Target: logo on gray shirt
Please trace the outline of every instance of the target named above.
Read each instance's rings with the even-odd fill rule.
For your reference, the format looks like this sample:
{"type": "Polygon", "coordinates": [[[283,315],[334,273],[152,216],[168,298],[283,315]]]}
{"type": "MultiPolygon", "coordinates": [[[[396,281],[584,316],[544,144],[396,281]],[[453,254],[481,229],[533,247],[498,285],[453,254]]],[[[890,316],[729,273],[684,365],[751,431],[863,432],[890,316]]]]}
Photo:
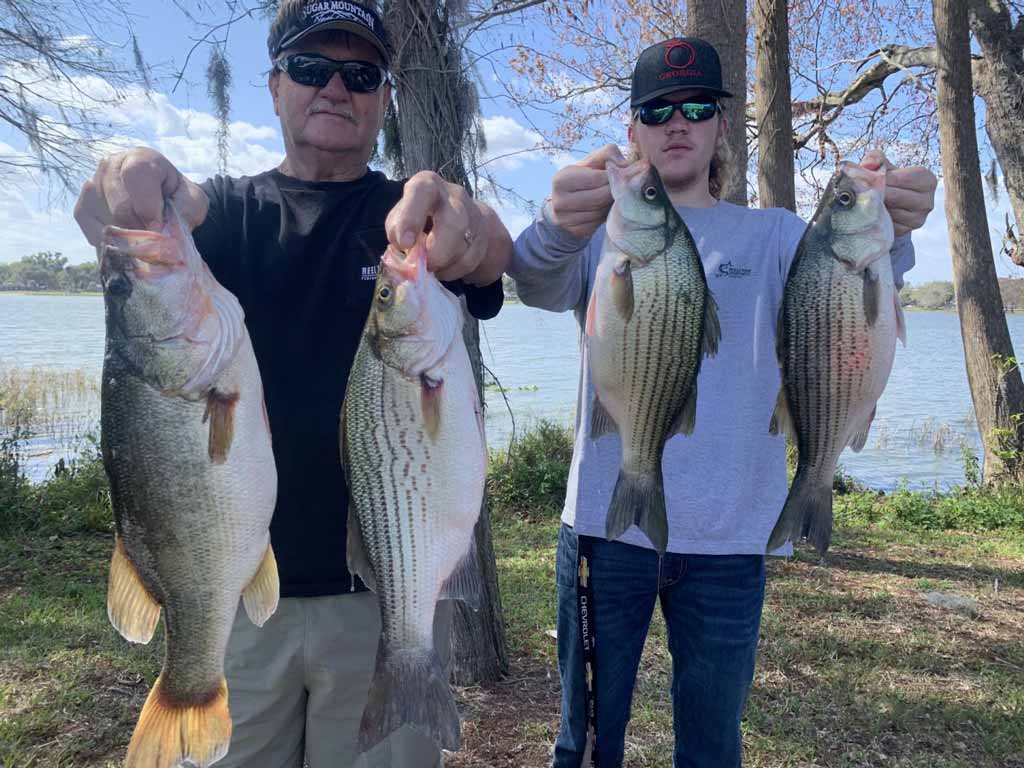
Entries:
{"type": "Polygon", "coordinates": [[[739,267],[733,266],[732,261],[727,261],[719,265],[715,273],[716,277],[742,278],[751,276],[752,272],[750,268],[739,267]]]}

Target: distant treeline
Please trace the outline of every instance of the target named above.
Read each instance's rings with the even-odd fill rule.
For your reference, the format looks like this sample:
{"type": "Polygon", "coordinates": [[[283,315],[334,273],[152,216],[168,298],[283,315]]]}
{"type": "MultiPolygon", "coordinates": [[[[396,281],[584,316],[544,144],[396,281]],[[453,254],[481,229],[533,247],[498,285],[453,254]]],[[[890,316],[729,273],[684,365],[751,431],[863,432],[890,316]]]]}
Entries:
{"type": "Polygon", "coordinates": [[[67,259],[61,253],[46,251],[23,257],[20,261],[9,264],[0,263],[0,291],[22,290],[37,291],[65,291],[69,292],[102,291],[98,265],[95,261],[72,265],[67,265],[67,259]]]}
{"type": "MultiPolygon", "coordinates": [[[[928,310],[955,310],[956,306],[952,282],[936,281],[917,285],[905,284],[900,295],[901,303],[904,307],[928,310]]],[[[1024,278],[999,278],[999,284],[1005,309],[1009,312],[1024,311],[1024,278]]],[[[513,301],[519,300],[516,293],[514,281],[506,275],[503,279],[503,286],[506,299],[513,301]]]]}
{"type": "MultiPolygon", "coordinates": [[[[935,281],[917,285],[905,284],[900,294],[901,304],[905,307],[931,310],[956,309],[953,283],[944,281],[935,281]]],[[[1005,310],[1009,312],[1024,311],[1024,278],[999,278],[1000,291],[1005,310]]]]}

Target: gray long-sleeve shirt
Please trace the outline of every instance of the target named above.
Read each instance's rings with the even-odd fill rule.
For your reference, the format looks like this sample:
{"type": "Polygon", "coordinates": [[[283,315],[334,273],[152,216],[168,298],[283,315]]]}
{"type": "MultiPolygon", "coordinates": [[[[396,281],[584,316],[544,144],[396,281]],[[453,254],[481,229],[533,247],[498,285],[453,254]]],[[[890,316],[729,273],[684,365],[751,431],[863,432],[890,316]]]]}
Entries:
{"type": "MultiPolygon", "coordinates": [[[[718,310],[722,336],[717,357],[704,359],[698,379],[696,428],[691,436],[675,435],[666,443],[663,460],[670,552],[704,554],[762,554],[787,494],[784,437],[769,435],[769,424],[781,383],[775,351],[775,327],[787,272],[807,224],[787,209],[750,209],[719,201],[710,208],[677,208],[697,245],[718,310]]],[[[618,473],[622,447],[617,434],[591,439],[590,424],[594,395],[583,332],[586,310],[605,235],[603,226],[588,240],[578,240],[551,223],[544,211],[518,238],[509,272],[524,304],[558,312],[574,310],[581,329],[581,370],[574,449],[562,519],[582,535],[604,537],[607,511],[618,473]]],[[[896,239],[891,254],[897,286],[915,261],[909,235],[896,239]]],[[[633,525],[620,540],[639,546],[653,548],[646,535],[633,525]]],[[[789,554],[790,544],[772,554],[789,554]]]]}

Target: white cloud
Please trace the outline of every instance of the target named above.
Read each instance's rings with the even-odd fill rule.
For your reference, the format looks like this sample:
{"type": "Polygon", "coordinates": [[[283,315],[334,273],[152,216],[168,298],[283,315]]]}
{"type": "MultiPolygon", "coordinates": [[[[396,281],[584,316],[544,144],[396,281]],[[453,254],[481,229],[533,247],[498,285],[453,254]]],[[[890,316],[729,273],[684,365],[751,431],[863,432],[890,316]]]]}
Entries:
{"type": "Polygon", "coordinates": [[[513,118],[506,116],[483,117],[482,123],[487,144],[487,149],[481,163],[491,170],[514,170],[520,168],[525,161],[534,159],[540,156],[543,139],[539,133],[523,126],[513,118]]]}
{"type": "MultiPolygon", "coordinates": [[[[78,78],[73,85],[39,81],[34,88],[45,97],[57,95],[72,103],[87,104],[98,121],[109,125],[112,134],[102,147],[105,154],[140,145],[150,146],[165,154],[180,171],[192,180],[202,181],[218,172],[217,143],[218,120],[211,113],[175,106],[165,94],[131,88],[118,92],[98,78],[78,78]]],[[[16,261],[23,256],[41,250],[61,251],[73,264],[95,258],[95,253],[82,236],[72,215],[74,201],[66,198],[57,200],[44,199],[50,187],[37,171],[25,170],[6,174],[0,191],[0,262],[16,261]]],[[[278,127],[237,121],[229,124],[229,146],[228,173],[232,175],[251,175],[278,166],[284,155],[278,127]]],[[[10,163],[21,158],[32,160],[23,150],[0,142],[0,157],[10,163]]]]}

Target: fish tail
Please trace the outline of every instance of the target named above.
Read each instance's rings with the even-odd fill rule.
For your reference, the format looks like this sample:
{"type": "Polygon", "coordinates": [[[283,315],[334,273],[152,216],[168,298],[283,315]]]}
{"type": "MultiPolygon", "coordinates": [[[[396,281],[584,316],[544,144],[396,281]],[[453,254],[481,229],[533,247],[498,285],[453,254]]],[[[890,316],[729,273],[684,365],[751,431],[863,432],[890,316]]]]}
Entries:
{"type": "Polygon", "coordinates": [[[660,469],[654,473],[644,473],[634,472],[624,468],[620,470],[609,508],[606,524],[606,538],[611,541],[620,538],[629,527],[635,524],[646,534],[660,554],[664,554],[668,541],[668,529],[663,479],[660,469]]]}
{"type": "Polygon", "coordinates": [[[196,704],[183,704],[168,700],[159,676],[144,705],[127,751],[125,768],[173,768],[186,761],[200,768],[206,768],[224,757],[228,750],[232,729],[232,724],[228,708],[228,692],[226,682],[222,677],[218,686],[206,701],[196,704]]]}
{"type": "Polygon", "coordinates": [[[813,544],[820,554],[824,555],[830,544],[833,518],[832,513],[832,484],[819,482],[798,474],[791,487],[779,519],[776,524],[768,541],[767,550],[771,552],[789,541],[796,541],[805,536],[813,544]]]}
{"type": "Polygon", "coordinates": [[[430,738],[441,748],[454,751],[458,749],[461,741],[460,722],[455,701],[439,656],[435,650],[418,649],[391,651],[386,647],[382,638],[378,651],[376,665],[360,727],[359,740],[360,753],[367,751],[403,725],[408,725],[430,738]]]}

